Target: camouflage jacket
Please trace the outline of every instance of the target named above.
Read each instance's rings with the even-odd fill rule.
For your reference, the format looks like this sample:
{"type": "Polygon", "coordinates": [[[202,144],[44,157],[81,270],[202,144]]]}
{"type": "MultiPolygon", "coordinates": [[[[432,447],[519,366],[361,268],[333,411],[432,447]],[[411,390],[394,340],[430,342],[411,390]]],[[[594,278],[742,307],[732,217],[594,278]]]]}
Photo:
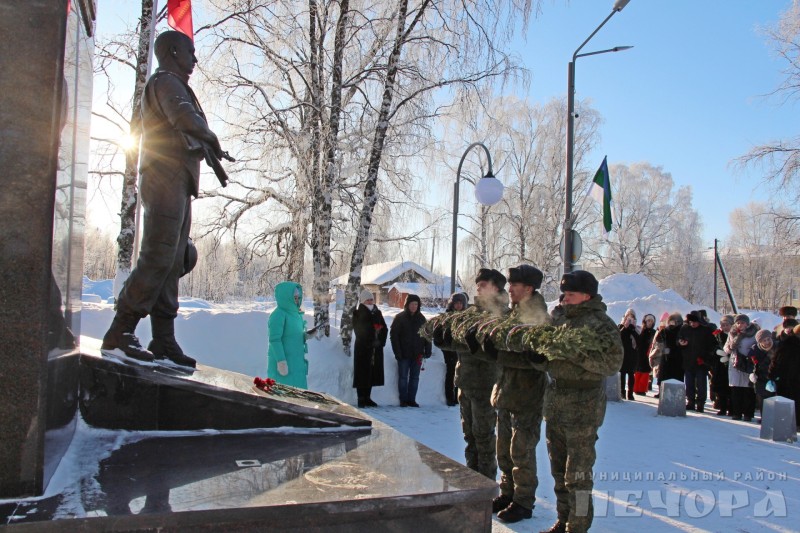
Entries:
{"type": "Polygon", "coordinates": [[[621,366],[623,355],[623,348],[617,326],[606,313],[607,308],[599,294],[585,302],[575,305],[559,306],[552,312],[553,326],[588,327],[600,335],[601,339],[593,349],[563,353],[559,358],[549,360],[541,365],[554,379],[583,380],[600,380],[617,372],[621,366]]]}
{"type": "MultiPolygon", "coordinates": [[[[516,411],[531,409],[541,409],[542,403],[542,398],[547,382],[545,373],[531,365],[529,358],[521,352],[499,350],[497,363],[500,367],[500,375],[493,389],[491,401],[494,407],[516,411]]],[[[543,297],[540,293],[534,292],[531,298],[514,307],[504,323],[541,325],[550,323],[551,319],[547,312],[547,307],[543,297]]]]}
{"type": "MultiPolygon", "coordinates": [[[[455,341],[451,348],[458,353],[458,361],[455,371],[454,382],[456,387],[464,389],[474,389],[490,391],[496,382],[499,375],[499,368],[494,358],[479,349],[473,353],[466,344],[455,341]]],[[[508,312],[508,293],[503,291],[488,297],[475,297],[475,305],[462,312],[466,317],[468,313],[488,313],[499,316],[508,312]]]]}

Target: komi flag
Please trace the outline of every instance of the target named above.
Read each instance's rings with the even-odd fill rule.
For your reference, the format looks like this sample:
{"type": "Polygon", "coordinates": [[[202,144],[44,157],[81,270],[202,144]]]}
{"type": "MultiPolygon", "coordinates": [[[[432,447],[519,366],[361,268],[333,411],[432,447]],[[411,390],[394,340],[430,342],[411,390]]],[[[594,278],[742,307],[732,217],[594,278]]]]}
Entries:
{"type": "Polygon", "coordinates": [[[168,25],[175,30],[185,34],[193,41],[193,25],[191,5],[191,0],[168,0],[167,8],[168,12],[168,25]]]}
{"type": "Polygon", "coordinates": [[[612,198],[609,174],[607,163],[607,155],[603,160],[595,175],[589,190],[589,194],[600,204],[603,215],[603,219],[604,237],[607,237],[612,227],[612,221],[611,202],[612,198]]]}

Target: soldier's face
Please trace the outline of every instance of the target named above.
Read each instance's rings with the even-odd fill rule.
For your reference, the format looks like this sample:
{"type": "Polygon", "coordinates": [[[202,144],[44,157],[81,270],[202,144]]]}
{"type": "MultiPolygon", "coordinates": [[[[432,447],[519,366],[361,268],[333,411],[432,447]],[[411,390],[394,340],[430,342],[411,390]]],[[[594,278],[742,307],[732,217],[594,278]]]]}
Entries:
{"type": "Polygon", "coordinates": [[[533,287],[520,283],[515,282],[509,284],[508,292],[510,299],[512,303],[518,303],[525,300],[527,298],[533,293],[533,287]]]}
{"type": "Polygon", "coordinates": [[[197,59],[195,55],[195,48],[192,41],[187,37],[184,39],[180,39],[175,45],[172,50],[174,60],[176,65],[183,74],[191,75],[197,62],[197,59]]]}
{"type": "Polygon", "coordinates": [[[563,294],[562,304],[567,305],[576,305],[587,301],[591,299],[590,295],[586,293],[569,291],[565,291],[563,294]]]}
{"type": "Polygon", "coordinates": [[[497,293],[498,291],[497,287],[489,281],[485,280],[481,280],[476,283],[477,293],[479,296],[483,296],[497,293]]]}

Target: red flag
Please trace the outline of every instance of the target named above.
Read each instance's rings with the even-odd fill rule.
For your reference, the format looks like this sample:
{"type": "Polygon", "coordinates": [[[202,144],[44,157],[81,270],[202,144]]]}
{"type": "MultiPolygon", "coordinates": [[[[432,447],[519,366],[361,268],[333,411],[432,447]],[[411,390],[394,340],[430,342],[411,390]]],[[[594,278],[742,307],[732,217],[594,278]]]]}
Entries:
{"type": "Polygon", "coordinates": [[[193,25],[191,7],[191,0],[168,0],[168,25],[175,30],[183,33],[193,40],[193,25]]]}

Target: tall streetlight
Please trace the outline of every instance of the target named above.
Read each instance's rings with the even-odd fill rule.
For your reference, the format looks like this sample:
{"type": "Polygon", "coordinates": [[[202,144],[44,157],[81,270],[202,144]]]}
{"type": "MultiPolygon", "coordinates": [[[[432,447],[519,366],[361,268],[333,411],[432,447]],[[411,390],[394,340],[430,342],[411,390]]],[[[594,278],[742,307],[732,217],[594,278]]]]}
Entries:
{"type": "Polygon", "coordinates": [[[457,222],[459,199],[459,185],[461,177],[461,171],[464,160],[472,148],[477,147],[481,147],[485,151],[488,163],[488,172],[475,185],[475,195],[477,200],[480,204],[490,206],[496,204],[502,199],[503,193],[503,184],[493,175],[491,157],[488,148],[483,144],[479,142],[475,142],[468,146],[461,158],[458,166],[454,190],[453,219],[452,245],[451,264],[451,276],[450,293],[455,293],[456,267],[457,239],[457,222]]]}
{"type": "Polygon", "coordinates": [[[574,168],[573,153],[574,149],[575,89],[575,61],[580,57],[627,50],[633,46],[619,46],[609,49],[580,54],[580,51],[591,39],[610,19],[613,15],[621,11],[631,0],[616,0],[611,12],[605,19],[575,51],[572,60],[568,65],[568,115],[566,141],[566,168],[565,191],[564,248],[564,273],[572,272],[573,268],[572,202],[572,195],[574,168]]]}

